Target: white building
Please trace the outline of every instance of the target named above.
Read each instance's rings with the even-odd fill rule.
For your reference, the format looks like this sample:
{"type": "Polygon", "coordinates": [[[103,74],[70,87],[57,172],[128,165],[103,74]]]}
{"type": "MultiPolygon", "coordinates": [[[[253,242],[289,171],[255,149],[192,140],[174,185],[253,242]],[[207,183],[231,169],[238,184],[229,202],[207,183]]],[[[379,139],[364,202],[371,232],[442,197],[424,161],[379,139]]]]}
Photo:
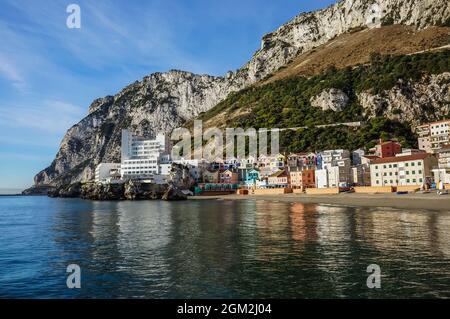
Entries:
{"type": "Polygon", "coordinates": [[[437,165],[437,160],[433,155],[425,153],[418,153],[413,155],[392,157],[375,160],[370,164],[371,178],[371,183],[373,187],[380,186],[421,186],[430,181],[432,177],[432,168],[437,165]]]}
{"type": "Polygon", "coordinates": [[[418,139],[419,149],[423,150],[429,153],[436,152],[445,145],[450,143],[450,120],[444,120],[442,121],[434,122],[419,126],[415,129],[419,137],[418,139]]]}
{"type": "Polygon", "coordinates": [[[129,130],[123,130],[122,133],[121,158],[121,175],[122,179],[131,179],[152,180],[155,175],[166,175],[169,168],[166,164],[170,164],[169,149],[169,144],[168,137],[164,134],[158,134],[155,139],[146,139],[142,137],[133,135],[129,130]]]}
{"type": "Polygon", "coordinates": [[[320,169],[315,171],[315,177],[316,187],[319,188],[328,188],[328,173],[327,169],[320,169]]]}
{"type": "Polygon", "coordinates": [[[438,157],[438,166],[433,169],[434,180],[437,186],[441,181],[445,184],[450,184],[450,145],[448,145],[444,147],[437,151],[438,157]]]}
{"type": "Polygon", "coordinates": [[[98,183],[116,183],[120,182],[120,174],[121,164],[113,163],[100,163],[100,164],[96,166],[95,173],[95,182],[98,183]]]}
{"type": "Polygon", "coordinates": [[[339,149],[337,150],[327,150],[319,153],[320,160],[318,162],[320,170],[321,169],[334,166],[336,161],[346,159],[350,159],[350,152],[347,150],[339,149]]]}

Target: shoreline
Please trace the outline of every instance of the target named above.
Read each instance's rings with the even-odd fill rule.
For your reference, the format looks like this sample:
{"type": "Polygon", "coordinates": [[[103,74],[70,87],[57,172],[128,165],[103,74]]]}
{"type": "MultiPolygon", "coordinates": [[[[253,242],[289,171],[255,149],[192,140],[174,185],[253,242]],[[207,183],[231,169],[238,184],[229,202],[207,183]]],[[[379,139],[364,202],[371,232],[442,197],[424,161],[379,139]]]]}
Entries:
{"type": "Polygon", "coordinates": [[[337,195],[317,195],[295,194],[273,195],[229,195],[207,196],[197,196],[187,198],[191,200],[258,200],[275,201],[289,203],[320,204],[343,206],[372,207],[379,207],[403,209],[411,209],[437,211],[445,211],[450,212],[450,195],[439,196],[435,193],[425,194],[407,194],[403,195],[391,194],[364,194],[346,193],[337,195]]]}

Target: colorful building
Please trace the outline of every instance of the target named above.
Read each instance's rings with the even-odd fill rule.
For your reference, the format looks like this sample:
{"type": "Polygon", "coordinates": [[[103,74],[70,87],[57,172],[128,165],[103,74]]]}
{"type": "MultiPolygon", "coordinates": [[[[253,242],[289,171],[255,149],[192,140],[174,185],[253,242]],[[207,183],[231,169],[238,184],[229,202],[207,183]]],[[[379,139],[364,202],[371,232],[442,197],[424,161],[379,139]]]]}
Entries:
{"type": "Polygon", "coordinates": [[[239,183],[238,179],[238,175],[237,173],[230,170],[226,170],[219,173],[219,184],[237,184],[239,183]]]}
{"type": "Polygon", "coordinates": [[[257,185],[257,183],[260,179],[260,174],[258,170],[254,169],[251,170],[246,173],[246,177],[244,181],[245,186],[250,187],[256,187],[257,185]]]}
{"type": "Polygon", "coordinates": [[[290,183],[290,176],[286,170],[281,170],[277,172],[268,177],[268,186],[274,188],[283,188],[289,187],[290,183]]]}
{"type": "Polygon", "coordinates": [[[380,141],[380,143],[375,147],[375,151],[374,155],[383,158],[393,157],[402,152],[402,148],[400,143],[393,141],[388,141],[384,142],[380,141]]]}
{"type": "Polygon", "coordinates": [[[291,170],[289,174],[290,174],[290,183],[292,188],[299,188],[303,189],[308,188],[314,188],[315,186],[315,170],[313,169],[300,169],[293,171],[291,170]]]}

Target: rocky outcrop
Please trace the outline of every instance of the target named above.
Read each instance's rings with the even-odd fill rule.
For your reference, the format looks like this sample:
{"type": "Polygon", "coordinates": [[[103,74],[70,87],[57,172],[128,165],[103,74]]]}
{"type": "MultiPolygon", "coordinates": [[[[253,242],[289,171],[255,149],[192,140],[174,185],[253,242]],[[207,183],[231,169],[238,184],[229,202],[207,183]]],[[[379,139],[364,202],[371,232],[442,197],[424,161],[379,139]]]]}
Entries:
{"type": "Polygon", "coordinates": [[[171,201],[175,201],[186,200],[187,198],[187,196],[179,189],[172,186],[170,186],[164,194],[163,193],[162,200],[171,201]]]}
{"type": "Polygon", "coordinates": [[[426,76],[420,81],[416,82],[406,81],[400,81],[391,90],[385,91],[380,94],[373,94],[370,92],[363,92],[358,94],[358,99],[360,104],[364,110],[364,115],[369,118],[377,116],[383,116],[393,120],[412,123],[417,125],[424,121],[437,120],[450,114],[450,73],[444,73],[438,75],[426,76]]]}
{"type": "Polygon", "coordinates": [[[450,15],[450,6],[448,0],[418,0],[414,1],[394,0],[343,0],[328,8],[314,12],[300,15],[270,34],[263,37],[261,47],[247,64],[237,71],[231,71],[221,78],[205,75],[196,75],[188,72],[176,71],[152,74],[128,86],[116,95],[95,100],[89,108],[89,113],[85,118],[68,130],[62,141],[55,159],[50,166],[35,176],[35,185],[60,186],[92,179],[95,165],[101,162],[117,162],[120,158],[120,133],[122,128],[131,128],[135,133],[150,135],[160,131],[170,132],[173,128],[211,108],[226,97],[229,93],[246,87],[264,78],[286,64],[298,55],[327,42],[335,37],[352,29],[377,26],[382,23],[414,25],[419,28],[446,23],[450,15]]]}
{"type": "Polygon", "coordinates": [[[192,177],[190,173],[188,168],[186,166],[178,164],[172,164],[171,170],[169,176],[169,184],[179,189],[189,189],[193,187],[195,183],[195,181],[192,177]]]}
{"type": "MultiPolygon", "coordinates": [[[[174,187],[176,186],[150,184],[137,181],[130,181],[120,184],[108,184],[86,183],[81,186],[79,196],[75,196],[85,199],[102,201],[111,200],[158,200],[160,199],[170,201],[186,200],[187,197],[180,188],[174,187]]],[[[64,197],[61,192],[52,194],[52,197],[64,197]]]]}
{"type": "Polygon", "coordinates": [[[55,188],[50,186],[44,185],[40,185],[42,186],[32,187],[31,187],[23,191],[22,190],[22,195],[27,196],[42,196],[46,195],[54,189],[55,188]]]}
{"type": "Polygon", "coordinates": [[[331,88],[323,91],[319,94],[311,98],[311,105],[315,107],[319,108],[324,111],[330,110],[335,111],[341,111],[348,105],[349,99],[346,93],[339,89],[331,88]]]}
{"type": "Polygon", "coordinates": [[[81,196],[82,190],[82,184],[79,182],[71,184],[65,185],[64,185],[60,187],[49,190],[47,195],[50,197],[71,198],[77,198],[81,196]]]}

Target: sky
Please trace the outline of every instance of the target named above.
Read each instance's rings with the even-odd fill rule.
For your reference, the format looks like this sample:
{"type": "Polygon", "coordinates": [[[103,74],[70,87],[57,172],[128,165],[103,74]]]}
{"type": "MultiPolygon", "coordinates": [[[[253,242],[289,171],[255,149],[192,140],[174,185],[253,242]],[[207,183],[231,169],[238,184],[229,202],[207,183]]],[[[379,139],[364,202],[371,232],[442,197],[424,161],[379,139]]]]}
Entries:
{"type": "Polygon", "coordinates": [[[97,98],[114,94],[127,85],[151,73],[179,69],[202,74],[223,75],[228,71],[237,69],[246,63],[260,46],[262,36],[276,29],[300,13],[323,8],[335,2],[335,0],[155,0],[93,0],[87,1],[33,0],[1,0],[0,5],[0,189],[23,189],[32,185],[34,175],[49,165],[54,158],[65,132],[85,116],[91,102],[97,98]],[[68,28],[66,22],[70,14],[66,11],[69,4],[77,4],[81,11],[81,28],[68,28]]]}

